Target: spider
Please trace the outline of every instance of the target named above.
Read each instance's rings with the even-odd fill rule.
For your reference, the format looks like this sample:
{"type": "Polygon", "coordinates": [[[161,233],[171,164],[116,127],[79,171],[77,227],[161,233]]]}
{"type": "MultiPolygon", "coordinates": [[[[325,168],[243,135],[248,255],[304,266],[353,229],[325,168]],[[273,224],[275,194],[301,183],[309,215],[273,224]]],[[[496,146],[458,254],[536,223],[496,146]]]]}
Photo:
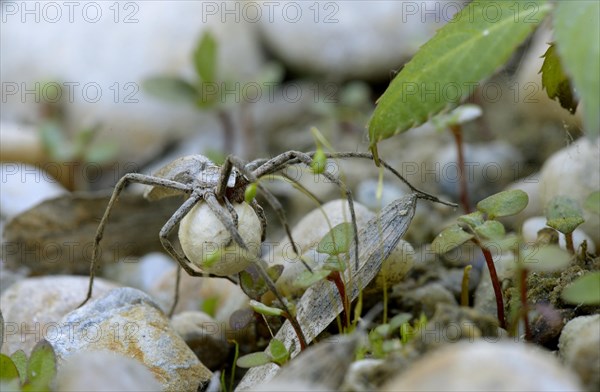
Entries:
{"type": "MultiPolygon", "coordinates": [[[[164,248],[179,264],[177,275],[175,299],[169,314],[172,315],[178,300],[178,291],[181,269],[185,270],[190,276],[215,276],[227,278],[237,283],[232,276],[244,270],[249,264],[232,265],[215,273],[208,273],[202,270],[184,254],[175,249],[169,238],[170,234],[200,202],[204,202],[226,229],[231,238],[228,240],[247,252],[248,247],[238,229],[238,214],[234,206],[245,202],[245,192],[250,184],[256,184],[281,221],[294,251],[299,255],[281,205],[273,194],[258,182],[260,178],[279,172],[290,165],[303,164],[311,166],[315,152],[307,153],[295,151],[288,151],[269,159],[260,159],[247,163],[232,155],[228,156],[222,166],[218,166],[202,155],[193,155],[179,158],[159,169],[153,176],[135,173],[126,174],[117,183],[99,225],[95,236],[90,267],[90,276],[87,294],[81,306],[91,299],[100,243],[113,206],[126,185],[130,183],[138,183],[151,186],[144,195],[149,201],[185,194],[187,198],[160,230],[159,237],[164,248]]],[[[342,181],[326,170],[320,174],[339,187],[345,194],[347,199],[354,231],[355,254],[358,258],[358,235],[352,194],[342,181]]],[[[259,257],[250,258],[257,269],[288,315],[292,314],[262,265],[259,257]]],[[[266,219],[262,207],[253,199],[250,204],[260,223],[261,243],[265,238],[266,219]]],[[[437,198],[414,188],[396,171],[384,161],[380,161],[384,167],[397,176],[422,198],[440,202],[437,198]]],[[[350,153],[326,153],[326,158],[355,158],[374,159],[370,153],[348,152],[350,153]]],[[[289,321],[297,324],[293,317],[289,321]]],[[[303,262],[309,271],[310,267],[303,262]]],[[[354,265],[358,265],[357,258],[354,265]]]]}

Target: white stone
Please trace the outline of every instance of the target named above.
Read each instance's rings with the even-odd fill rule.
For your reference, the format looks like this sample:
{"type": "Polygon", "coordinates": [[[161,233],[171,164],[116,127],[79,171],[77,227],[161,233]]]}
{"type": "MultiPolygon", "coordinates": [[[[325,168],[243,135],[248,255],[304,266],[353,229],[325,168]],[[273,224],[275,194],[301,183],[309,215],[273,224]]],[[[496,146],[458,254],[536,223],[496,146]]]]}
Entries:
{"type": "Polygon", "coordinates": [[[438,5],[440,20],[448,20],[453,10],[443,11],[440,6],[443,2],[428,1],[416,3],[401,1],[363,1],[327,2],[293,2],[287,1],[275,4],[273,18],[261,18],[260,27],[270,49],[287,64],[299,72],[324,74],[336,79],[349,79],[356,78],[379,79],[389,78],[390,71],[398,69],[434,32],[437,25],[431,22],[437,18],[434,14],[423,21],[425,8],[432,10],[438,5]]]}
{"type": "Polygon", "coordinates": [[[236,274],[245,269],[259,256],[262,232],[261,222],[253,209],[245,202],[233,205],[238,217],[238,232],[248,249],[244,250],[235,242],[227,229],[205,202],[200,202],[194,206],[190,212],[182,219],[179,229],[179,238],[183,251],[189,260],[204,271],[221,276],[236,274]]]}
{"type": "Polygon", "coordinates": [[[93,351],[108,350],[136,360],[144,364],[166,391],[194,390],[210,380],[211,372],[204,366],[170,325],[167,317],[151,299],[141,291],[130,288],[119,288],[111,291],[105,295],[65,315],[59,322],[62,332],[57,340],[51,342],[60,364],[80,351],[93,351]]]}
{"type": "Polygon", "coordinates": [[[68,358],[59,369],[57,376],[57,390],[64,391],[115,391],[156,391],[162,388],[161,384],[155,379],[153,374],[141,363],[136,360],[114,352],[106,351],[83,351],[68,358]]]}
{"type": "MultiPolygon", "coordinates": [[[[56,82],[62,87],[66,109],[67,129],[76,130],[93,123],[100,123],[102,127],[99,138],[114,140],[119,144],[123,160],[147,153],[148,147],[161,143],[175,135],[184,135],[201,130],[205,132],[205,145],[220,148],[220,138],[214,136],[218,125],[215,115],[201,113],[192,105],[165,102],[149,95],[142,90],[142,81],[150,77],[160,75],[180,76],[195,82],[195,75],[192,56],[201,34],[210,30],[218,42],[218,64],[219,77],[224,80],[243,81],[252,78],[264,64],[258,41],[256,25],[234,15],[225,18],[224,9],[211,14],[207,7],[226,7],[224,2],[200,1],[144,1],[140,2],[86,2],[82,3],[44,2],[28,4],[19,2],[3,3],[2,33],[0,40],[2,51],[2,76],[7,98],[3,103],[3,120],[38,123],[42,98],[55,99],[55,90],[47,89],[46,93],[25,95],[25,90],[34,91],[37,83],[56,82]],[[27,14],[24,9],[35,10],[27,14]]],[[[236,3],[227,3],[228,8],[234,7],[236,3]]],[[[225,98],[217,97],[218,102],[223,102],[225,98]]]]}
{"type": "Polygon", "coordinates": [[[449,344],[442,348],[429,353],[421,359],[411,365],[407,370],[385,384],[380,390],[385,391],[475,391],[482,392],[503,390],[504,391],[581,391],[582,389],[575,375],[566,369],[549,353],[531,346],[509,342],[487,342],[479,340],[474,342],[465,342],[449,344]]]}
{"type": "Polygon", "coordinates": [[[558,346],[560,356],[579,376],[583,383],[589,391],[600,390],[600,316],[599,314],[587,316],[581,316],[573,319],[566,324],[561,333],[558,346]]]}
{"type": "Polygon", "coordinates": [[[60,196],[67,192],[58,181],[45,171],[33,166],[23,163],[14,162],[14,163],[7,162],[0,165],[0,216],[5,219],[9,219],[23,212],[45,200],[60,196]]]}

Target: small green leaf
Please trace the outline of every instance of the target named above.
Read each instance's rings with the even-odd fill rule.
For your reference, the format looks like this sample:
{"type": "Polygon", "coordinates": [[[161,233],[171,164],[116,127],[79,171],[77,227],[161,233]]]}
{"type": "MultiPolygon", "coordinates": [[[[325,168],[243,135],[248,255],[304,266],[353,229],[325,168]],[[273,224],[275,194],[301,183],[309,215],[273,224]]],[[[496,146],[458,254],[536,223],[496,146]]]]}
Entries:
{"type": "Polygon", "coordinates": [[[16,379],[17,381],[19,378],[19,373],[16,367],[11,358],[4,354],[0,354],[0,381],[8,381],[16,379]]]}
{"type": "Polygon", "coordinates": [[[584,208],[589,211],[598,214],[600,214],[600,191],[595,191],[590,194],[586,199],[584,203],[584,208]]]}
{"type": "Polygon", "coordinates": [[[198,93],[195,87],[184,80],[176,77],[162,76],[157,76],[144,80],[142,86],[146,92],[156,97],[175,103],[186,103],[195,104],[198,98],[198,93]]]}
{"type": "Polygon", "coordinates": [[[519,253],[520,260],[524,267],[531,271],[540,272],[550,272],[564,269],[570,264],[571,258],[570,253],[562,249],[557,245],[543,245],[541,246],[530,244],[521,249],[519,253]]]}
{"type": "Polygon", "coordinates": [[[203,34],[197,47],[194,53],[194,65],[202,83],[216,83],[217,61],[217,43],[213,35],[208,31],[203,34]]]}
{"type": "Polygon", "coordinates": [[[494,218],[514,215],[522,211],[528,205],[528,194],[521,190],[509,190],[507,191],[503,191],[488,197],[481,201],[477,205],[477,209],[487,214],[490,219],[496,219],[494,218]]]}
{"type": "Polygon", "coordinates": [[[523,12],[523,3],[503,1],[493,3],[486,1],[474,1],[465,6],[451,21],[438,30],[437,34],[424,45],[420,49],[393,80],[383,96],[378,99],[375,111],[369,123],[370,150],[376,153],[376,143],[425,122],[432,116],[449,107],[454,107],[471,94],[480,81],[489,77],[502,65],[507,61],[517,48],[535,29],[540,24],[552,8],[544,1],[531,1],[527,3],[535,12],[523,12]],[[489,13],[491,4],[494,6],[495,17],[489,13]],[[522,12],[515,12],[515,7],[519,8],[522,12]]]}
{"type": "Polygon", "coordinates": [[[221,261],[222,255],[221,249],[220,248],[216,250],[211,252],[205,252],[202,256],[202,264],[201,266],[206,269],[209,268],[213,267],[217,262],[221,261]]]}
{"type": "Polygon", "coordinates": [[[565,234],[573,232],[584,220],[581,209],[576,201],[566,196],[557,196],[551,200],[546,209],[547,225],[565,234]]]}
{"type": "Polygon", "coordinates": [[[600,44],[600,1],[557,1],[553,17],[554,36],[556,41],[557,50],[565,70],[570,77],[583,107],[582,112],[583,116],[584,130],[591,139],[595,138],[600,133],[600,93],[600,88],[600,44]]]}
{"type": "Polygon", "coordinates": [[[23,350],[18,350],[12,354],[11,358],[17,369],[19,373],[21,383],[25,383],[27,374],[27,356],[23,350]]]}
{"type": "Polygon", "coordinates": [[[337,225],[332,229],[322,238],[317,247],[317,252],[332,255],[337,255],[348,252],[353,236],[354,231],[351,223],[347,222],[344,222],[337,225]]]}
{"type": "Polygon", "coordinates": [[[573,114],[575,113],[578,103],[578,101],[574,94],[574,91],[569,78],[564,71],[559,57],[554,44],[550,44],[549,48],[544,55],[544,62],[540,71],[542,74],[542,85],[546,90],[548,97],[554,100],[558,99],[561,106],[573,114]]]}
{"type": "Polygon", "coordinates": [[[92,145],[87,151],[84,158],[88,162],[92,162],[101,164],[109,162],[115,158],[118,154],[119,150],[119,145],[115,143],[103,143],[99,144],[92,145]]]}
{"type": "Polygon", "coordinates": [[[313,157],[313,159],[311,165],[311,170],[316,174],[322,174],[325,170],[326,168],[327,158],[324,152],[321,148],[318,148],[313,157]]]}
{"type": "Polygon", "coordinates": [[[520,241],[519,237],[516,234],[512,233],[497,239],[481,241],[483,247],[491,251],[495,250],[499,252],[507,252],[516,249],[520,241]]]}
{"type": "Polygon", "coordinates": [[[203,300],[200,307],[200,310],[205,313],[212,317],[215,317],[217,312],[217,307],[220,297],[216,295],[215,296],[211,296],[204,299],[203,300]]]}
{"type": "Polygon", "coordinates": [[[472,228],[474,228],[484,223],[484,218],[483,213],[479,211],[476,211],[469,214],[458,217],[457,220],[462,223],[463,223],[472,228]]]}
{"type": "Polygon", "coordinates": [[[272,339],[269,346],[268,350],[269,350],[272,361],[280,365],[285,364],[289,358],[290,354],[283,343],[277,339],[272,339]]]}
{"type": "Polygon", "coordinates": [[[31,390],[49,390],[49,387],[56,374],[56,359],[54,351],[51,345],[44,338],[36,344],[31,353],[27,369],[27,380],[31,386],[31,390]]]}
{"type": "Polygon", "coordinates": [[[600,305],[600,271],[596,271],[587,273],[579,277],[565,288],[562,293],[561,296],[564,301],[568,303],[580,305],[600,305]]]}
{"type": "Polygon", "coordinates": [[[326,270],[316,270],[312,272],[308,271],[304,271],[298,275],[298,276],[294,281],[294,286],[300,288],[307,288],[311,286],[315,283],[322,280],[330,275],[330,271],[326,270]]]}
{"type": "Polygon", "coordinates": [[[51,158],[61,161],[66,161],[73,158],[74,154],[73,148],[66,138],[61,128],[54,122],[49,121],[42,124],[40,131],[41,142],[44,149],[51,158]]]}
{"type": "Polygon", "coordinates": [[[457,225],[453,225],[445,229],[440,233],[436,237],[433,241],[431,245],[432,250],[437,254],[443,254],[459,246],[475,237],[473,235],[464,231],[461,227],[457,225]]]}
{"type": "Polygon", "coordinates": [[[329,256],[325,261],[322,268],[325,270],[330,271],[336,271],[341,272],[345,271],[347,267],[345,263],[340,257],[336,255],[337,256],[329,256]]]}
{"type": "Polygon", "coordinates": [[[241,356],[236,362],[236,366],[243,368],[250,368],[260,366],[267,364],[271,362],[271,358],[267,354],[263,352],[257,352],[241,356]]]}
{"type": "Polygon", "coordinates": [[[250,307],[256,312],[267,316],[282,316],[285,312],[281,309],[273,307],[270,307],[260,302],[254,300],[250,300],[249,303],[250,307]]]}
{"type": "Polygon", "coordinates": [[[489,220],[478,226],[474,230],[477,235],[485,239],[492,240],[497,240],[502,238],[505,234],[505,229],[503,224],[497,221],[493,220],[489,220]]]}
{"type": "Polygon", "coordinates": [[[253,201],[256,196],[257,192],[257,185],[256,183],[253,183],[249,184],[245,191],[245,196],[244,194],[245,202],[249,204],[253,201]]]}
{"type": "Polygon", "coordinates": [[[389,324],[392,330],[395,330],[399,328],[402,324],[410,322],[412,318],[412,314],[408,313],[400,313],[392,318],[391,320],[390,318],[389,324]]]}

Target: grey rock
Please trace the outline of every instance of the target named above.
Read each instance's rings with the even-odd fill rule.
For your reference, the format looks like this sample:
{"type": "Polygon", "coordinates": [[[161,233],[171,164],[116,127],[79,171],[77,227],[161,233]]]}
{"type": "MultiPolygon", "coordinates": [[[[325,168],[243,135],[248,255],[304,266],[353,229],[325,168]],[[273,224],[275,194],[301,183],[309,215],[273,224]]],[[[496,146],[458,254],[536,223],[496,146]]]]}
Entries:
{"type": "MultiPolygon", "coordinates": [[[[2,352],[9,355],[21,348],[27,355],[38,341],[44,338],[52,344],[62,338],[62,330],[64,326],[60,321],[64,315],[74,310],[84,299],[87,291],[89,279],[85,277],[67,276],[50,276],[46,277],[31,277],[17,282],[4,291],[0,299],[0,306],[2,310],[5,322],[5,341],[2,347],[2,352]]],[[[117,286],[98,277],[94,285],[94,298],[100,297],[117,286]]]]}
{"type": "Polygon", "coordinates": [[[436,282],[433,282],[401,294],[401,300],[404,307],[412,309],[415,314],[424,313],[427,318],[431,318],[434,314],[438,305],[441,304],[458,305],[454,295],[441,284],[436,282]]]}
{"type": "Polygon", "coordinates": [[[207,314],[202,312],[195,311],[187,311],[175,315],[171,320],[171,324],[176,331],[205,366],[212,370],[218,370],[227,358],[230,350],[230,345],[227,341],[225,323],[219,323],[207,314]]]}
{"type": "Polygon", "coordinates": [[[12,163],[8,162],[0,164],[0,174],[1,178],[0,189],[0,216],[5,219],[9,219],[23,212],[45,200],[53,198],[68,193],[58,181],[47,172],[31,165],[17,162],[12,163]]]}
{"type": "MultiPolygon", "coordinates": [[[[470,201],[475,202],[501,190],[515,179],[515,168],[523,159],[519,151],[514,147],[505,142],[498,141],[484,144],[463,144],[463,150],[465,165],[465,171],[464,175],[467,181],[470,201]]],[[[452,143],[442,148],[430,163],[430,167],[435,167],[439,172],[439,187],[441,191],[457,199],[459,198],[460,180],[456,145],[452,143]]]]}
{"type": "Polygon", "coordinates": [[[301,72],[323,74],[339,80],[357,78],[378,79],[389,78],[390,70],[395,69],[432,35],[436,27],[435,23],[424,23],[421,18],[424,7],[434,8],[437,2],[429,1],[416,4],[415,14],[409,17],[404,2],[384,2],[354,1],[334,3],[310,3],[298,2],[278,3],[274,9],[273,18],[262,18],[259,24],[265,40],[272,51],[292,68],[301,72]]]}
{"type": "Polygon", "coordinates": [[[578,317],[569,321],[563,329],[559,339],[559,354],[566,364],[574,371],[578,374],[583,384],[588,391],[595,391],[600,390],[600,315],[595,315],[578,317]]]}
{"type": "Polygon", "coordinates": [[[474,342],[463,342],[449,345],[428,354],[413,364],[408,370],[385,384],[380,390],[385,391],[478,391],[482,392],[503,390],[508,391],[582,391],[576,375],[561,366],[559,362],[548,353],[531,346],[504,341],[490,343],[479,340],[474,342]]]}
{"type": "Polygon", "coordinates": [[[60,363],[78,352],[106,350],[118,353],[143,363],[160,383],[165,391],[195,390],[210,380],[211,372],[203,365],[169,324],[169,321],[159,307],[149,296],[138,290],[130,288],[120,288],[111,291],[105,295],[66,315],[59,323],[64,326],[62,335],[52,343],[60,363]]]}
{"type": "Polygon", "coordinates": [[[115,391],[158,391],[162,389],[162,385],[156,380],[152,372],[137,360],[109,351],[83,351],[69,357],[59,368],[56,381],[57,390],[64,391],[115,391]]]}

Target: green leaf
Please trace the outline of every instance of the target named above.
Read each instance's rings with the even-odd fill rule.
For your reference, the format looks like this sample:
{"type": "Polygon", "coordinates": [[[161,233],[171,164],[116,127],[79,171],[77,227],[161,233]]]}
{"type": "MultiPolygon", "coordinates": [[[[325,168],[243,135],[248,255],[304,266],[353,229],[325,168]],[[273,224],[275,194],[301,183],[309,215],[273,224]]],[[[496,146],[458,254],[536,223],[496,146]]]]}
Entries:
{"type": "Polygon", "coordinates": [[[516,234],[512,233],[501,238],[490,240],[486,240],[482,241],[481,245],[485,248],[489,250],[496,250],[500,253],[501,252],[507,252],[516,249],[520,241],[519,237],[516,234]]]}
{"type": "Polygon", "coordinates": [[[250,300],[249,303],[250,307],[256,312],[267,316],[282,316],[285,312],[281,309],[273,307],[270,307],[260,302],[254,300],[250,300]]]}
{"type": "Polygon", "coordinates": [[[115,158],[118,154],[119,150],[119,145],[115,143],[103,143],[99,144],[92,145],[87,151],[84,158],[88,162],[100,163],[100,164],[109,162],[115,158]]]}
{"type": "Polygon", "coordinates": [[[329,256],[325,261],[322,268],[325,270],[330,271],[335,271],[342,272],[346,270],[346,264],[340,257],[336,255],[337,256],[329,256]]]}
{"type": "Polygon", "coordinates": [[[245,191],[244,198],[246,203],[251,203],[254,198],[256,197],[257,191],[257,185],[256,183],[252,183],[250,184],[249,184],[245,191]]]}
{"type": "Polygon", "coordinates": [[[563,300],[568,303],[580,305],[600,305],[600,271],[593,272],[590,272],[578,278],[566,287],[561,294],[563,300]]]}
{"type": "Polygon", "coordinates": [[[74,153],[72,145],[68,141],[65,136],[62,129],[55,122],[46,122],[41,125],[40,134],[41,142],[44,149],[52,159],[62,161],[66,161],[73,158],[74,153]]]}
{"type": "Polygon", "coordinates": [[[0,381],[8,381],[16,379],[19,380],[19,374],[17,368],[11,359],[11,358],[4,354],[0,354],[0,381]]]}
{"type": "Polygon", "coordinates": [[[596,191],[594,192],[593,192],[588,196],[584,202],[584,208],[589,211],[598,214],[600,214],[600,191],[596,191]]]}
{"type": "Polygon", "coordinates": [[[555,49],[555,45],[551,44],[544,55],[544,62],[541,69],[542,77],[542,85],[546,90],[548,97],[553,100],[558,99],[561,106],[573,114],[576,110],[578,101],[574,94],[573,88],[570,81],[563,68],[558,54],[555,49]]]}
{"type": "Polygon", "coordinates": [[[515,50],[530,34],[552,8],[543,1],[511,2],[478,1],[470,3],[428,41],[394,79],[386,91],[380,99],[369,124],[369,137],[372,151],[378,142],[419,125],[435,114],[448,107],[455,107],[462,100],[471,95],[478,82],[490,76],[503,64],[508,60],[515,50]]]}
{"type": "Polygon", "coordinates": [[[203,300],[200,307],[200,310],[205,313],[214,318],[216,315],[217,311],[217,307],[220,297],[217,295],[213,296],[211,296],[204,299],[203,300]]]}
{"type": "Polygon", "coordinates": [[[477,209],[487,214],[490,219],[496,219],[494,218],[514,215],[522,211],[528,205],[528,194],[521,190],[509,190],[507,191],[503,191],[488,197],[481,201],[477,205],[477,209]]]}
{"type": "Polygon", "coordinates": [[[195,104],[198,98],[198,93],[195,87],[186,81],[177,77],[161,76],[157,76],[144,80],[142,86],[146,92],[156,97],[175,103],[186,103],[195,104]]]}
{"type": "Polygon", "coordinates": [[[474,228],[484,223],[484,218],[483,213],[479,211],[476,211],[469,214],[458,217],[457,220],[462,223],[463,223],[472,228],[474,228]]]}
{"type": "Polygon", "coordinates": [[[503,224],[497,221],[493,220],[489,220],[478,226],[474,230],[477,235],[485,239],[492,240],[497,240],[502,238],[505,234],[505,229],[503,224]]]}
{"type": "Polygon", "coordinates": [[[326,168],[327,158],[322,148],[318,148],[313,157],[313,159],[311,165],[311,170],[316,174],[322,174],[325,170],[326,168]]]}
{"type": "Polygon", "coordinates": [[[21,383],[25,383],[27,374],[27,356],[23,350],[18,350],[12,354],[11,358],[17,369],[19,373],[21,383]]]}
{"type": "MultiPolygon", "coordinates": [[[[258,271],[256,266],[251,265],[244,271],[240,272],[240,285],[243,291],[252,299],[259,300],[263,294],[269,290],[264,279],[258,271]]],[[[267,268],[267,273],[273,282],[276,282],[279,277],[280,277],[284,267],[281,265],[276,264],[267,268]]]]}
{"type": "Polygon", "coordinates": [[[589,137],[595,138],[600,133],[600,93],[600,49],[600,1],[579,1],[558,1],[554,15],[554,35],[558,52],[565,70],[570,77],[583,106],[584,129],[589,137]]]}
{"type": "Polygon", "coordinates": [[[559,195],[551,200],[546,209],[547,225],[565,234],[573,232],[584,220],[581,209],[576,201],[566,196],[561,196],[559,195]]]}
{"type": "Polygon", "coordinates": [[[351,243],[353,239],[353,228],[351,222],[343,222],[334,227],[322,238],[317,247],[317,252],[332,255],[337,255],[348,252],[351,243]]]}
{"type": "Polygon", "coordinates": [[[473,235],[464,231],[461,227],[457,225],[453,225],[445,229],[440,233],[436,237],[433,241],[431,245],[432,250],[437,254],[443,254],[459,246],[475,237],[473,235]]]}
{"type": "Polygon", "coordinates": [[[400,313],[392,318],[389,322],[390,328],[393,330],[399,329],[401,325],[409,322],[412,318],[412,314],[408,313],[400,313]]]}
{"type": "Polygon", "coordinates": [[[280,365],[286,363],[289,358],[290,354],[283,343],[277,339],[272,339],[269,346],[269,350],[272,361],[280,365]]]}
{"type": "Polygon", "coordinates": [[[27,381],[31,386],[30,390],[49,390],[49,387],[56,374],[56,359],[54,351],[51,345],[44,338],[36,344],[31,353],[27,369],[27,381]]]}
{"type": "Polygon", "coordinates": [[[267,364],[271,362],[271,358],[267,354],[263,352],[257,352],[241,356],[236,362],[236,366],[243,368],[250,368],[260,366],[267,364]]]}
{"type": "Polygon", "coordinates": [[[207,31],[202,36],[193,56],[194,63],[196,71],[201,81],[202,82],[211,84],[216,82],[217,62],[217,43],[213,35],[207,31]]]}
{"type": "Polygon", "coordinates": [[[523,246],[519,253],[519,258],[524,267],[532,271],[541,272],[550,272],[564,269],[569,266],[572,257],[569,252],[562,249],[557,245],[541,245],[529,244],[524,246],[523,246]]]}
{"type": "Polygon", "coordinates": [[[329,276],[330,271],[326,270],[316,270],[312,272],[308,271],[302,271],[294,281],[294,286],[301,288],[307,288],[329,276]]]}

